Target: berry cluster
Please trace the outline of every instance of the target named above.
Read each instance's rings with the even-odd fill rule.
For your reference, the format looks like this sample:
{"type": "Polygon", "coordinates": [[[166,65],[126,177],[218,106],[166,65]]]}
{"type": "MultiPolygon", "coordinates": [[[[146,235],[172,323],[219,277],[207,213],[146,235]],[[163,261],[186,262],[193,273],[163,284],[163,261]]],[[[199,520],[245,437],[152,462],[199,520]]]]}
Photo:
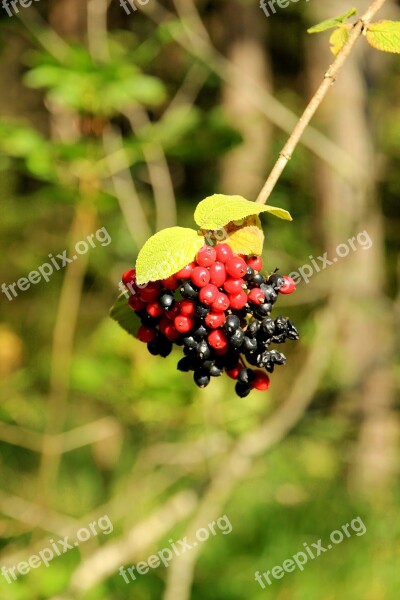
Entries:
{"type": "Polygon", "coordinates": [[[274,321],[270,314],[279,294],[289,294],[295,291],[295,283],[290,277],[282,276],[276,272],[265,278],[261,273],[262,267],[262,257],[238,255],[226,244],[221,243],[214,246],[203,246],[198,253],[195,261],[186,266],[174,275],[161,281],[150,282],[144,286],[137,285],[135,269],[124,273],[122,280],[131,293],[128,303],[142,321],[137,337],[146,344],[151,355],[169,356],[174,343],[183,348],[183,357],[178,363],[178,370],[185,372],[194,371],[194,382],[201,388],[208,386],[211,378],[222,375],[224,371],[232,378],[237,380],[235,391],[241,397],[247,396],[252,389],[267,390],[270,384],[268,373],[272,373],[276,365],[283,365],[286,361],[285,355],[269,346],[300,338],[297,329],[289,319],[279,315],[274,321]]]}

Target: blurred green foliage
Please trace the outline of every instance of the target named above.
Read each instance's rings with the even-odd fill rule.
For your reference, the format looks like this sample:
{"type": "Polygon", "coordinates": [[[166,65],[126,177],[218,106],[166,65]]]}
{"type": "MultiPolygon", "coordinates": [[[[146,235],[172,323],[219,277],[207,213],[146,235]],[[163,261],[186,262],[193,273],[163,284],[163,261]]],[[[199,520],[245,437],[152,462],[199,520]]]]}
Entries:
{"type": "MultiPolygon", "coordinates": [[[[45,126],[29,116],[29,105],[14,112],[4,106],[0,129],[2,218],[0,222],[1,282],[12,283],[46,261],[49,253],[62,252],[72,241],[71,225],[80,206],[93,211],[95,227],[106,226],[113,244],[91,250],[79,297],[79,316],[69,374],[68,402],[63,430],[75,432],[76,446],[63,454],[56,481],[45,493],[41,486],[41,440],[50,410],[49,390],[54,358],[53,334],[65,272],[55,272],[48,284],[41,283],[9,302],[1,297],[0,350],[0,458],[1,480],[0,507],[4,515],[0,523],[1,564],[17,553],[20,561],[60,533],[47,526],[47,511],[74,518],[84,526],[88,515],[109,514],[115,529],[110,539],[100,537],[9,585],[0,579],[1,600],[47,600],[65,592],[78,565],[100,546],[118,539],[181,488],[202,494],[229,447],[282,405],[303,362],[314,332],[313,318],[327,291],[316,281],[298,300],[283,300],[281,308],[299,322],[303,338],[297,348],[288,348],[290,368],[276,377],[270,394],[251,395],[245,402],[233,395],[231,381],[217,380],[202,393],[194,388],[191,378],[176,371],[177,354],[163,361],[145,354],[143,347],[108,318],[108,309],[115,300],[121,273],[134,265],[138,247],[130,235],[110,183],[101,134],[110,123],[123,133],[123,147],[144,213],[153,229],[156,212],[146,164],[146,148],[161,144],[168,161],[177,198],[179,225],[191,227],[193,210],[200,199],[219,190],[219,161],[243,142],[239,126],[232,121],[221,97],[222,82],[209,70],[196,102],[168,107],[195,61],[187,56],[172,40],[184,30],[180,19],[150,27],[144,16],[135,15],[136,21],[108,33],[110,58],[103,62],[95,59],[84,44],[64,42],[55,55],[35,48],[14,55],[16,90],[21,90],[17,74],[24,69],[23,85],[36,90],[45,126]],[[66,113],[75,133],[70,138],[51,135],[55,106],[66,113]],[[80,443],[83,425],[99,423],[108,418],[106,431],[93,441],[80,443]],[[134,131],[129,125],[128,110],[146,110],[150,120],[134,131]],[[45,507],[44,516],[12,500],[14,496],[45,507]],[[193,459],[189,449],[200,443],[203,449],[193,459]],[[170,461],[163,462],[166,444],[171,452],[170,461]]],[[[334,403],[342,390],[333,367],[302,423],[273,451],[257,460],[224,509],[234,528],[230,535],[216,537],[205,543],[196,569],[192,600],[276,599],[281,600],[398,600],[399,485],[396,480],[387,496],[366,500],[351,491],[347,478],[356,436],[358,415],[334,403]],[[302,549],[304,542],[315,542],[359,515],[368,529],[364,537],[352,537],[327,554],[263,591],[254,580],[254,571],[268,571],[302,549]]],[[[290,210],[296,225],[268,218],[264,258],[268,268],[289,272],[321,251],[320,237],[314,234],[313,158],[301,146],[282,177],[271,204],[290,210]]],[[[400,114],[397,105],[399,83],[397,66],[376,84],[374,106],[380,118],[374,133],[388,166],[386,179],[379,184],[386,223],[388,273],[395,282],[398,241],[399,142],[400,114]]],[[[300,42],[309,20],[293,5],[287,18],[278,14],[265,42],[278,83],[277,95],[286,98],[294,111],[304,104],[306,93],[300,84],[293,85],[293,70],[299,78],[306,68],[306,56],[300,42]],[[290,42],[282,48],[283,31],[290,42]]],[[[161,567],[127,586],[118,574],[81,596],[82,600],[148,600],[162,597],[167,571],[161,567]]],[[[183,524],[177,524],[143,554],[142,560],[184,534],[183,524]]],[[[270,155],[277,156],[286,135],[275,132],[270,155]]],[[[7,41],[19,38],[22,23],[14,31],[4,24],[2,34],[7,41]]],[[[223,19],[207,7],[203,16],[212,15],[223,28],[223,19]]],[[[396,296],[395,284],[386,290],[389,300],[396,296]]]]}

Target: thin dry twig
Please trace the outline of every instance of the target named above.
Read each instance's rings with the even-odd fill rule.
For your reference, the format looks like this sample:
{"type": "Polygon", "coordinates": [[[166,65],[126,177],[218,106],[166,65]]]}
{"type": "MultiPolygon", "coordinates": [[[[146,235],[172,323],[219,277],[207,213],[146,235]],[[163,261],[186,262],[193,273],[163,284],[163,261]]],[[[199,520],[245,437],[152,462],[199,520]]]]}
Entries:
{"type": "Polygon", "coordinates": [[[103,133],[103,145],[106,156],[104,160],[109,168],[110,177],[116,197],[118,201],[127,227],[133,239],[139,247],[151,236],[151,229],[144,211],[142,207],[139,195],[129,169],[129,160],[124,148],[122,137],[118,129],[108,125],[103,133]]]}
{"type": "MultiPolygon", "coordinates": [[[[168,163],[161,143],[154,140],[148,144],[143,144],[142,149],[153,191],[156,208],[156,231],[176,225],[177,214],[175,194],[168,163]]],[[[136,132],[145,127],[151,128],[152,125],[145,109],[138,105],[133,108],[125,110],[124,112],[130,123],[132,130],[136,132]]]]}
{"type": "Polygon", "coordinates": [[[110,542],[95,552],[82,563],[75,572],[72,579],[70,591],[77,595],[81,594],[117,571],[121,566],[139,556],[145,550],[150,547],[171,529],[176,523],[181,521],[192,513],[197,503],[197,497],[193,492],[183,491],[170,498],[163,506],[155,510],[153,514],[137,524],[123,536],[114,542],[110,542]]]}
{"type": "Polygon", "coordinates": [[[262,204],[266,203],[270,195],[282,173],[292,156],[295,149],[305,132],[311,120],[348,58],[354,46],[368,24],[383,5],[386,0],[374,0],[363,16],[356,21],[350,33],[349,38],[345,45],[325,74],[324,79],[307,106],[304,112],[282,150],[256,201],[262,204]]]}

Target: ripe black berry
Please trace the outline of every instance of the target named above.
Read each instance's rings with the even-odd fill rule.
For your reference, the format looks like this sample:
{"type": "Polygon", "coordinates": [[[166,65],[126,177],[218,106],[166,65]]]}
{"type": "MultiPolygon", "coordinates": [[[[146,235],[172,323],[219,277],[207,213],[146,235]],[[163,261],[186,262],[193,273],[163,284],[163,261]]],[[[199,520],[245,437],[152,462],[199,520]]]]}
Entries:
{"type": "Polygon", "coordinates": [[[242,346],[245,336],[244,332],[240,329],[239,329],[235,331],[235,332],[229,339],[230,345],[235,348],[239,348],[242,346]]]}
{"type": "Polygon", "coordinates": [[[199,302],[195,304],[195,313],[198,317],[203,318],[205,318],[209,313],[211,309],[211,308],[199,302]]]}
{"type": "Polygon", "coordinates": [[[195,299],[198,297],[199,291],[197,287],[193,285],[190,281],[186,281],[180,288],[180,292],[183,298],[191,299],[195,299]]]}
{"type": "Polygon", "coordinates": [[[193,361],[188,357],[184,357],[178,362],[177,367],[177,369],[182,372],[188,372],[192,370],[193,370],[193,361]]]}
{"type": "Polygon", "coordinates": [[[193,332],[193,336],[196,340],[200,340],[206,337],[208,333],[208,331],[206,327],[202,324],[201,323],[193,332]]]}
{"type": "Polygon", "coordinates": [[[270,315],[270,314],[272,310],[272,305],[269,303],[265,303],[259,306],[255,309],[255,313],[257,316],[262,318],[262,317],[270,315]]]}
{"type": "Polygon", "coordinates": [[[283,276],[277,273],[274,273],[268,278],[267,283],[271,285],[272,285],[275,290],[279,290],[285,283],[285,280],[283,276]]]}
{"type": "Polygon", "coordinates": [[[195,382],[197,386],[201,388],[205,388],[210,382],[210,376],[205,369],[199,369],[194,372],[194,376],[193,377],[195,382]]]}
{"type": "Polygon", "coordinates": [[[235,391],[237,395],[241,398],[243,398],[249,395],[251,391],[252,387],[248,384],[242,383],[238,381],[235,386],[235,391]]]}
{"type": "Polygon", "coordinates": [[[240,371],[238,378],[238,381],[244,384],[251,384],[255,377],[254,371],[250,369],[245,368],[240,371]]]}
{"type": "Polygon", "coordinates": [[[175,299],[173,293],[169,291],[165,291],[160,297],[158,301],[161,306],[166,310],[170,309],[175,303],[175,299]]]}
{"type": "Polygon", "coordinates": [[[235,332],[239,329],[240,325],[240,319],[237,315],[233,315],[233,314],[228,316],[224,325],[224,327],[225,331],[229,334],[231,334],[235,332]]]}
{"type": "Polygon", "coordinates": [[[257,334],[260,328],[260,322],[256,320],[253,320],[248,326],[246,331],[246,335],[249,337],[255,337],[257,334]]]}
{"type": "Polygon", "coordinates": [[[198,359],[205,360],[211,357],[211,351],[209,346],[207,342],[203,339],[198,345],[196,349],[197,355],[200,358],[198,359]]]}
{"type": "Polygon", "coordinates": [[[183,344],[186,348],[193,349],[197,349],[198,343],[193,336],[187,336],[182,338],[183,344]]]}

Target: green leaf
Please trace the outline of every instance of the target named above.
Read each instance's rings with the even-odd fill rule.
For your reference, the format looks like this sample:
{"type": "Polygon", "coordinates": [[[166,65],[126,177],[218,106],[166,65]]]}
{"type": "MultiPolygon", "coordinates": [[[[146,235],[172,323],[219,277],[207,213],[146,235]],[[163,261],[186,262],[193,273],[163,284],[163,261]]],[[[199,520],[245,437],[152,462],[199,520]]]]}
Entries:
{"type": "Polygon", "coordinates": [[[331,35],[330,40],[331,48],[331,52],[336,56],[341,50],[347,41],[349,37],[349,32],[347,28],[343,27],[338,27],[331,35]]]}
{"type": "Polygon", "coordinates": [[[317,33],[325,31],[329,29],[334,28],[343,23],[349,18],[357,14],[357,8],[353,8],[341,16],[325,20],[322,22],[313,26],[306,31],[311,34],[313,33],[317,33]]]}
{"type": "Polygon", "coordinates": [[[228,227],[228,238],[225,242],[232,248],[235,253],[242,253],[246,255],[261,255],[262,253],[264,241],[264,234],[261,227],[261,221],[257,215],[254,215],[247,218],[243,224],[232,231],[231,226],[228,227]]]}
{"type": "Polygon", "coordinates": [[[195,230],[189,228],[173,227],[161,231],[152,236],[145,244],[139,253],[136,264],[136,270],[137,280],[139,284],[143,284],[153,281],[166,278],[177,272],[194,259],[197,252],[204,244],[204,238],[198,234],[195,230]]]}
{"type": "Polygon", "coordinates": [[[247,200],[241,196],[237,195],[230,196],[220,194],[216,194],[207,198],[199,203],[194,214],[194,219],[201,229],[210,230],[214,230],[222,228],[230,222],[244,219],[249,216],[261,214],[263,212],[268,212],[282,219],[288,220],[292,220],[289,212],[280,208],[258,204],[247,200]]]}
{"type": "Polygon", "coordinates": [[[366,36],[368,43],[373,47],[381,51],[396,53],[400,53],[400,22],[385,20],[384,20],[368,25],[366,36]]]}
{"type": "Polygon", "coordinates": [[[125,293],[121,293],[118,297],[115,303],[110,311],[110,317],[115,321],[128,333],[136,337],[137,332],[141,324],[139,317],[136,314],[130,307],[128,303],[128,299],[125,293]]]}

